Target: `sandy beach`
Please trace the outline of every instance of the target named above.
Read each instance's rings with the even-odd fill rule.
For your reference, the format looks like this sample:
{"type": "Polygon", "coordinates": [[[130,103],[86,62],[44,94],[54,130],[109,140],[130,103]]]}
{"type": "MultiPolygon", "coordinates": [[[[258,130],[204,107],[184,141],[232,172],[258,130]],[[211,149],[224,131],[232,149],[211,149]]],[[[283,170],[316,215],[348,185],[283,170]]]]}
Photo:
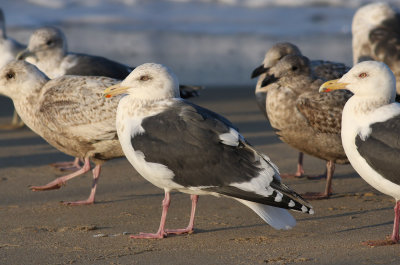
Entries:
{"type": "MultiPolygon", "coordinates": [[[[200,197],[194,234],[168,237],[162,240],[136,240],[128,238],[129,233],[154,232],[158,229],[163,191],[142,179],[124,158],[108,162],[104,165],[97,193],[97,204],[88,206],[63,206],[60,201],[85,199],[88,195],[91,183],[91,174],[73,179],[59,190],[40,192],[31,192],[28,186],[44,184],[63,174],[47,164],[71,158],[57,151],[28,129],[0,132],[0,264],[212,264],[398,264],[400,258],[399,245],[372,248],[361,245],[362,241],[382,238],[391,233],[393,217],[393,199],[380,194],[364,182],[354,171],[351,166],[338,166],[333,182],[334,194],[331,199],[312,202],[316,212],[313,216],[292,212],[298,222],[294,229],[287,231],[276,231],[266,224],[248,208],[231,199],[206,196],[200,197]]],[[[254,101],[252,87],[212,88],[203,91],[201,96],[192,101],[224,115],[237,125],[248,140],[260,150],[267,154],[279,167],[282,173],[295,170],[297,152],[279,140],[258,110],[254,101]]],[[[189,218],[190,200],[187,194],[174,193],[166,225],[171,228],[185,227],[189,218]]],[[[303,178],[284,181],[298,192],[322,191],[326,180],[310,180],[303,178]]],[[[308,174],[319,174],[324,172],[325,162],[305,155],[305,168],[308,174]]],[[[11,101],[1,96],[0,101],[1,123],[11,119],[11,101]]]]}

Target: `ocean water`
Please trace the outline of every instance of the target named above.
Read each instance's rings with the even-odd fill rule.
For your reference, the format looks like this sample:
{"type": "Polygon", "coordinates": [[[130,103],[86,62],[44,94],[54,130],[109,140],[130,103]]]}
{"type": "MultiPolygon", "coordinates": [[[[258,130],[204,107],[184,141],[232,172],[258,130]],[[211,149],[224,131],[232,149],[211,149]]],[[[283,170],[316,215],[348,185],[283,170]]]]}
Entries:
{"type": "MultiPolygon", "coordinates": [[[[65,31],[70,51],[100,55],[135,66],[147,62],[160,62],[172,68],[182,82],[210,86],[234,86],[253,85],[255,81],[250,79],[250,72],[260,64],[266,51],[275,43],[281,41],[289,41],[299,46],[303,53],[311,59],[322,59],[339,61],[351,65],[351,21],[356,8],[371,1],[363,0],[221,0],[167,0],[163,1],[147,0],[28,0],[10,1],[0,0],[7,21],[8,35],[26,44],[33,30],[43,25],[54,25],[65,31]]],[[[386,1],[398,6],[398,1],[386,1]]]]}

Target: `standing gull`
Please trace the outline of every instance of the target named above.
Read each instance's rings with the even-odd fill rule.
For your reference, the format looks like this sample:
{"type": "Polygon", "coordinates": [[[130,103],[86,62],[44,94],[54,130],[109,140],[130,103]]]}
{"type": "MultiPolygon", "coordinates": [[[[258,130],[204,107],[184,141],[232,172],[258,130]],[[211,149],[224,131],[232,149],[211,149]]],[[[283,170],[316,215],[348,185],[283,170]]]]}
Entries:
{"type": "MultiPolygon", "coordinates": [[[[256,68],[252,73],[252,78],[258,77],[255,92],[257,104],[264,115],[268,118],[267,108],[266,106],[268,90],[276,86],[274,76],[270,73],[270,69],[274,67],[281,59],[287,55],[297,55],[301,56],[302,54],[298,47],[292,43],[282,42],[283,43],[278,43],[272,46],[267,52],[264,59],[263,64],[256,68]]],[[[341,63],[322,60],[312,60],[310,62],[312,71],[316,77],[326,80],[335,79],[339,78],[351,68],[341,63]]],[[[299,155],[296,173],[294,175],[290,174],[283,174],[284,177],[300,177],[304,175],[303,162],[303,153],[299,151],[299,155]]]]}
{"type": "Polygon", "coordinates": [[[104,99],[102,92],[105,88],[118,82],[118,80],[104,77],[63,76],[51,80],[33,65],[23,61],[12,61],[0,70],[0,93],[11,98],[17,111],[27,126],[53,146],[62,152],[71,156],[84,158],[84,165],[80,169],[66,176],[60,177],[44,186],[35,186],[30,188],[35,191],[42,190],[58,189],[70,179],[85,173],[91,169],[90,160],[96,164],[93,170],[93,183],[91,193],[87,200],[65,203],[76,205],[94,203],[96,189],[101,167],[104,162],[113,158],[122,157],[123,153],[118,138],[115,126],[116,110],[118,103],[118,98],[110,100],[104,99]]]}
{"type": "MultiPolygon", "coordinates": [[[[4,66],[10,61],[15,59],[18,53],[25,49],[26,47],[18,42],[11,38],[7,37],[6,30],[6,26],[4,14],[0,7],[0,69],[4,66]]],[[[11,124],[0,125],[0,129],[14,129],[22,127],[24,125],[20,118],[15,110],[14,111],[13,116],[11,124]]]]}
{"type": "Polygon", "coordinates": [[[272,81],[275,82],[269,87],[266,105],[267,112],[271,126],[275,129],[277,134],[281,140],[300,151],[310,155],[327,161],[326,168],[326,185],[324,193],[309,193],[304,196],[310,199],[320,199],[329,197],[332,191],[331,187],[331,183],[336,163],[342,164],[348,162],[341,143],[340,134],[342,109],[345,103],[352,94],[346,91],[341,91],[331,94],[322,94],[318,93],[319,86],[325,81],[314,76],[309,61],[306,57],[298,55],[287,55],[280,60],[276,65],[269,70],[269,74],[264,81],[265,85],[272,81]]]}
{"type": "Polygon", "coordinates": [[[164,189],[165,193],[162,215],[158,232],[154,234],[148,233],[132,236],[134,238],[162,238],[170,234],[189,233],[193,231],[195,212],[198,196],[208,194],[218,196],[222,195],[233,198],[251,208],[265,221],[276,229],[288,229],[294,226],[296,222],[286,209],[313,213],[311,206],[292,190],[281,183],[278,170],[268,157],[258,152],[244,139],[227,119],[211,111],[179,98],[178,82],[175,76],[164,66],[157,64],[143,64],[135,69],[122,83],[112,86],[104,91],[106,98],[127,93],[120,101],[117,112],[117,132],[124,152],[128,160],[141,175],[157,187],[164,189]],[[164,228],[172,190],[191,194],[192,208],[189,224],[186,229],[168,230],[164,228]]]}
{"type": "Polygon", "coordinates": [[[392,72],[384,63],[372,61],[365,61],[356,65],[345,75],[341,79],[326,82],[321,86],[320,91],[328,92],[332,90],[347,89],[354,93],[345,105],[343,112],[341,135],[344,149],[351,164],[364,180],[379,191],[392,197],[396,200],[394,225],[391,237],[386,240],[364,242],[369,245],[383,245],[397,243],[399,239],[400,201],[400,176],[398,172],[398,167],[400,163],[400,104],[395,102],[396,88],[396,81],[392,72]]]}
{"type": "Polygon", "coordinates": [[[388,65],[393,72],[396,78],[396,86],[397,94],[400,94],[400,12],[396,9],[387,3],[381,2],[377,2],[366,5],[358,9],[353,18],[352,25],[352,36],[353,58],[353,63],[355,64],[362,61],[369,60],[374,60],[383,62],[388,65]]]}

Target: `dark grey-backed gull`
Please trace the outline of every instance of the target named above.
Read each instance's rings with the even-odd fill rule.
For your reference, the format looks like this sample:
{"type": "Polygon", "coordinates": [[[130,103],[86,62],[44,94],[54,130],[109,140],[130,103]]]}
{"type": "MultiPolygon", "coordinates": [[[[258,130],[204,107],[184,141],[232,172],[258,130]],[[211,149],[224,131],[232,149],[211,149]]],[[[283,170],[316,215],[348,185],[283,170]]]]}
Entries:
{"type": "MultiPolygon", "coordinates": [[[[10,61],[15,59],[18,53],[27,48],[22,44],[7,36],[6,31],[6,26],[4,14],[0,7],[0,69],[4,66],[10,61]]],[[[14,109],[13,117],[11,123],[11,124],[0,125],[0,129],[14,129],[22,127],[24,125],[20,118],[14,109]]]]}
{"type": "MultiPolygon", "coordinates": [[[[273,75],[269,73],[271,68],[275,66],[285,55],[302,55],[300,49],[294,44],[286,42],[274,44],[265,55],[263,63],[252,72],[252,78],[258,77],[255,92],[257,103],[263,114],[268,117],[266,103],[267,99],[266,99],[268,90],[276,85],[273,79],[273,75]]],[[[310,62],[313,74],[317,77],[326,80],[336,79],[339,78],[351,68],[342,63],[334,62],[323,60],[312,60],[310,62]]],[[[290,174],[283,174],[284,177],[300,177],[304,175],[303,160],[303,153],[299,151],[299,155],[296,173],[294,175],[290,174]]]]}
{"type": "Polygon", "coordinates": [[[400,94],[400,14],[399,10],[387,3],[381,2],[377,2],[366,5],[358,9],[353,17],[352,28],[353,64],[367,60],[374,60],[383,62],[388,65],[393,72],[396,78],[396,86],[397,94],[400,94]]]}
{"type": "Polygon", "coordinates": [[[164,189],[165,195],[161,220],[158,232],[154,234],[144,233],[131,237],[138,238],[162,238],[171,233],[188,233],[193,231],[195,210],[198,196],[206,194],[231,197],[251,208],[265,221],[276,229],[289,229],[295,225],[295,220],[286,209],[290,209],[309,213],[313,213],[312,207],[293,191],[281,182],[278,170],[266,155],[259,153],[244,139],[227,119],[211,111],[179,98],[178,79],[165,67],[158,64],[145,64],[138,67],[122,82],[109,88],[104,91],[106,97],[127,94],[120,101],[117,112],[117,132],[124,152],[128,160],[141,175],[157,187],[164,189]],[[188,227],[184,229],[170,230],[165,229],[166,216],[170,202],[170,193],[173,190],[191,194],[192,202],[192,211],[188,227]]]}
{"type": "Polygon", "coordinates": [[[44,186],[38,186],[30,187],[34,191],[41,190],[58,189],[70,179],[85,173],[91,169],[90,160],[96,164],[93,170],[93,183],[91,193],[87,200],[75,202],[69,202],[65,204],[90,204],[94,202],[98,178],[100,174],[101,164],[110,159],[124,156],[119,142],[115,126],[116,110],[118,103],[118,98],[110,100],[104,99],[102,92],[107,87],[120,82],[115,79],[103,77],[63,76],[51,80],[35,66],[23,61],[12,61],[0,70],[0,92],[11,98],[18,113],[27,126],[53,146],[62,152],[75,157],[84,158],[84,165],[77,171],[65,176],[60,177],[44,186]]]}
{"type": "Polygon", "coordinates": [[[341,136],[345,152],[352,166],[366,182],[381,192],[393,197],[396,201],[394,225],[391,237],[386,240],[365,242],[370,245],[392,244],[399,242],[400,196],[400,177],[398,168],[400,164],[400,104],[395,102],[396,88],[396,81],[392,72],[384,63],[373,61],[365,61],[356,65],[345,75],[341,79],[326,82],[321,86],[320,91],[328,92],[339,89],[347,89],[354,93],[343,109],[341,136]]]}
{"type": "Polygon", "coordinates": [[[352,94],[347,91],[340,91],[330,94],[322,94],[318,93],[319,86],[325,81],[314,76],[309,61],[306,57],[299,55],[287,55],[280,60],[276,65],[269,70],[269,76],[264,79],[265,86],[270,82],[274,82],[268,89],[268,93],[266,105],[267,112],[271,126],[275,129],[277,134],[281,140],[300,151],[313,156],[327,161],[326,165],[327,169],[326,175],[327,179],[325,191],[322,193],[311,193],[305,194],[306,198],[314,199],[330,197],[331,191],[331,182],[335,167],[335,163],[343,164],[348,162],[341,143],[340,134],[342,109],[346,101],[352,94]]]}

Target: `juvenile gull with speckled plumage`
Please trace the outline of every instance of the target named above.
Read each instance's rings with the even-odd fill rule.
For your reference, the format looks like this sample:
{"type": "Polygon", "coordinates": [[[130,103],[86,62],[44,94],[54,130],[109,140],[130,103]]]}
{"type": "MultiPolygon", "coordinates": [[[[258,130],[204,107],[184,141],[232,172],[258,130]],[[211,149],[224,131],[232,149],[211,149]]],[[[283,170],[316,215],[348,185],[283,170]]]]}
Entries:
{"type": "Polygon", "coordinates": [[[162,238],[170,234],[189,233],[193,231],[195,211],[199,195],[221,195],[233,198],[251,208],[265,221],[276,229],[288,229],[294,226],[296,222],[286,209],[290,209],[304,212],[313,213],[312,207],[293,191],[281,182],[278,170],[268,157],[256,151],[227,119],[211,111],[179,98],[177,79],[171,71],[162,65],[154,64],[145,64],[136,68],[122,83],[112,86],[104,91],[106,98],[126,93],[119,103],[117,114],[117,130],[122,148],[128,160],[141,175],[153,184],[165,191],[162,215],[158,232],[154,234],[148,233],[132,236],[134,238],[162,238]],[[189,224],[186,229],[168,230],[164,228],[172,189],[191,194],[192,208],[189,224]]]}
{"type": "Polygon", "coordinates": [[[103,77],[63,76],[51,80],[35,66],[23,61],[12,61],[0,70],[0,93],[11,98],[18,113],[27,126],[53,146],[62,152],[75,157],[80,157],[84,159],[84,165],[77,171],[57,179],[43,186],[35,186],[30,188],[34,190],[41,190],[58,189],[70,179],[85,173],[91,169],[90,160],[96,164],[93,170],[93,183],[91,193],[87,200],[75,202],[66,202],[74,205],[94,203],[96,189],[101,167],[104,162],[110,159],[124,156],[119,142],[115,126],[116,110],[118,103],[118,98],[110,100],[104,99],[102,92],[106,87],[119,82],[115,79],[103,77]]]}
{"type": "Polygon", "coordinates": [[[387,3],[381,2],[376,2],[364,6],[358,9],[353,17],[352,26],[352,37],[353,59],[353,63],[356,64],[359,62],[367,60],[374,60],[383,62],[388,65],[393,72],[396,78],[396,86],[397,94],[400,95],[400,11],[394,7],[387,3]]]}
{"type": "Polygon", "coordinates": [[[326,186],[324,193],[311,193],[305,194],[306,198],[314,199],[330,197],[331,192],[331,182],[335,167],[335,163],[348,163],[347,159],[342,146],[340,136],[340,129],[342,110],[345,103],[352,94],[346,91],[340,91],[330,94],[322,94],[318,93],[319,86],[325,81],[318,78],[313,74],[309,60],[305,57],[300,55],[288,55],[279,60],[277,64],[269,69],[268,74],[264,80],[264,84],[269,86],[266,104],[266,109],[271,126],[275,129],[277,134],[281,140],[300,151],[313,156],[327,161],[326,186]]]}
{"type": "MultiPolygon", "coordinates": [[[[252,78],[258,77],[255,92],[256,100],[259,107],[263,114],[268,118],[266,103],[268,90],[277,85],[275,83],[276,79],[270,71],[281,59],[287,55],[297,55],[301,56],[302,54],[299,48],[294,44],[286,42],[278,43],[272,46],[267,52],[264,59],[263,64],[256,68],[252,73],[252,78]]],[[[315,76],[324,80],[338,79],[350,69],[350,68],[341,63],[323,60],[312,60],[310,63],[312,71],[315,76]]],[[[303,153],[299,151],[299,155],[296,173],[294,175],[290,174],[283,174],[284,177],[300,177],[304,175],[303,160],[303,153]]]]}

